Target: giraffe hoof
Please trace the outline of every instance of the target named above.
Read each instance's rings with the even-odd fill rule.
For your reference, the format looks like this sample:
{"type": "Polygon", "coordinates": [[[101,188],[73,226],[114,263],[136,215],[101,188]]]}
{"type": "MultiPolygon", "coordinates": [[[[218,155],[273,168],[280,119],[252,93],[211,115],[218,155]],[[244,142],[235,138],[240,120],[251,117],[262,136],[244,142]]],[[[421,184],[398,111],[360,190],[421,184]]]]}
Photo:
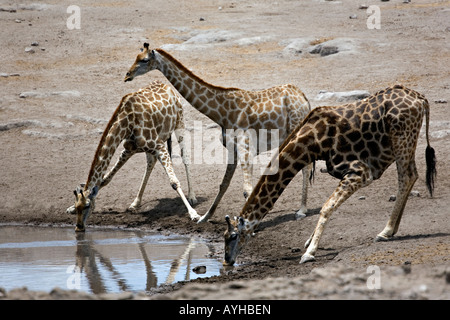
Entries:
{"type": "Polygon", "coordinates": [[[374,238],[374,242],[384,242],[388,241],[392,239],[393,238],[388,236],[382,235],[377,235],[375,239],[374,238]]]}
{"type": "Polygon", "coordinates": [[[191,206],[193,206],[197,204],[198,203],[198,199],[197,201],[196,197],[192,197],[188,198],[188,201],[191,206]]]}
{"type": "Polygon", "coordinates": [[[197,222],[199,224],[203,223],[207,221],[208,221],[208,217],[205,215],[201,217],[200,217],[197,222]]]}
{"type": "Polygon", "coordinates": [[[190,215],[191,220],[196,221],[200,219],[202,217],[194,210],[193,210],[189,212],[189,217],[190,215]]]}
{"type": "Polygon", "coordinates": [[[302,257],[300,261],[300,264],[302,264],[306,262],[313,261],[315,261],[315,257],[307,253],[305,253],[302,257]]]}

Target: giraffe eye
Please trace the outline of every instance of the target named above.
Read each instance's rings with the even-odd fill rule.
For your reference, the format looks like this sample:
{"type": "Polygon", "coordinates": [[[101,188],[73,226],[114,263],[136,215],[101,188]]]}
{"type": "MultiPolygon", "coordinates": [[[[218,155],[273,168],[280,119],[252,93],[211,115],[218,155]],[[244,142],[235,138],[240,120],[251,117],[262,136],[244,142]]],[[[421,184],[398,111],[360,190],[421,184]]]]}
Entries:
{"type": "Polygon", "coordinates": [[[239,234],[234,233],[232,235],[231,233],[230,240],[232,240],[233,241],[237,239],[238,235],[239,234]]]}

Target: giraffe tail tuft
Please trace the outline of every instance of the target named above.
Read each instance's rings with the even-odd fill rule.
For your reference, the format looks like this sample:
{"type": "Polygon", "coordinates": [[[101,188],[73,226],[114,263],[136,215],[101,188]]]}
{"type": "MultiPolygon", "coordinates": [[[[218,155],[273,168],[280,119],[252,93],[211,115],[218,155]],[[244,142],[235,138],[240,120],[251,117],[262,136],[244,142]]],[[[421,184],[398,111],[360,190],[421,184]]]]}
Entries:
{"type": "Polygon", "coordinates": [[[433,197],[434,185],[436,174],[437,174],[436,169],[436,162],[435,150],[430,146],[429,137],[429,105],[427,100],[425,98],[424,104],[425,108],[426,126],[426,137],[427,145],[425,154],[426,162],[426,184],[431,197],[433,197]]]}
{"type": "Polygon", "coordinates": [[[434,183],[436,175],[436,162],[435,151],[432,147],[428,145],[426,148],[426,184],[431,197],[433,197],[434,183]]]}

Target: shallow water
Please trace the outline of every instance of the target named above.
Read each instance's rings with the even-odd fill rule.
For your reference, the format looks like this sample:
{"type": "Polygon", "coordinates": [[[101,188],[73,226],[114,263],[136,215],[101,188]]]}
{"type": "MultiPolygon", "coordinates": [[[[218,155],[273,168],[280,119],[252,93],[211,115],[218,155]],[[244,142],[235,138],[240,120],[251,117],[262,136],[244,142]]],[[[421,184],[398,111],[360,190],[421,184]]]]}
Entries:
{"type": "Polygon", "coordinates": [[[222,267],[220,260],[208,257],[215,253],[207,242],[201,239],[184,236],[164,236],[159,234],[135,231],[100,229],[89,230],[84,233],[75,233],[73,228],[16,226],[0,226],[0,286],[8,290],[25,286],[30,290],[49,291],[56,287],[79,290],[92,293],[131,291],[147,291],[162,284],[194,279],[200,277],[208,277],[219,274],[222,267]],[[206,266],[206,273],[198,274],[192,270],[199,266],[206,266]]]}

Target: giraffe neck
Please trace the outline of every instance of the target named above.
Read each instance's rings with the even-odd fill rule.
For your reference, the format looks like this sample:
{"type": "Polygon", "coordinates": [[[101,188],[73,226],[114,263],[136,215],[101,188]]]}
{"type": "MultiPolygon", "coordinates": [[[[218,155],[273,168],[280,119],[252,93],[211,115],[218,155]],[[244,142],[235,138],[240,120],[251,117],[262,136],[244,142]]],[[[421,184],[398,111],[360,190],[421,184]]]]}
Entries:
{"type": "Polygon", "coordinates": [[[235,88],[225,88],[212,85],[206,82],[194,74],[168,53],[161,49],[157,49],[153,51],[157,62],[157,69],[163,73],[164,75],[184,98],[195,108],[202,113],[221,126],[226,127],[228,123],[228,116],[230,109],[234,108],[237,104],[229,102],[233,95],[228,94],[232,91],[239,90],[235,88]]]}
{"type": "Polygon", "coordinates": [[[125,104],[127,96],[125,96],[111,118],[104,131],[94,156],[91,166],[87,181],[83,190],[90,190],[95,186],[100,187],[112,158],[117,148],[126,136],[127,130],[123,129],[120,124],[124,122],[124,117],[121,116],[121,121],[118,121],[119,115],[123,105],[125,104]]]}
{"type": "Polygon", "coordinates": [[[276,202],[290,182],[294,178],[297,173],[310,163],[319,158],[319,154],[314,153],[311,144],[316,143],[311,137],[313,134],[310,132],[302,135],[297,139],[292,135],[286,139],[279,149],[279,154],[277,158],[279,171],[271,175],[263,175],[255,187],[252,193],[246,202],[240,214],[246,221],[248,225],[247,233],[253,233],[266,214],[270,212],[276,202]]]}

